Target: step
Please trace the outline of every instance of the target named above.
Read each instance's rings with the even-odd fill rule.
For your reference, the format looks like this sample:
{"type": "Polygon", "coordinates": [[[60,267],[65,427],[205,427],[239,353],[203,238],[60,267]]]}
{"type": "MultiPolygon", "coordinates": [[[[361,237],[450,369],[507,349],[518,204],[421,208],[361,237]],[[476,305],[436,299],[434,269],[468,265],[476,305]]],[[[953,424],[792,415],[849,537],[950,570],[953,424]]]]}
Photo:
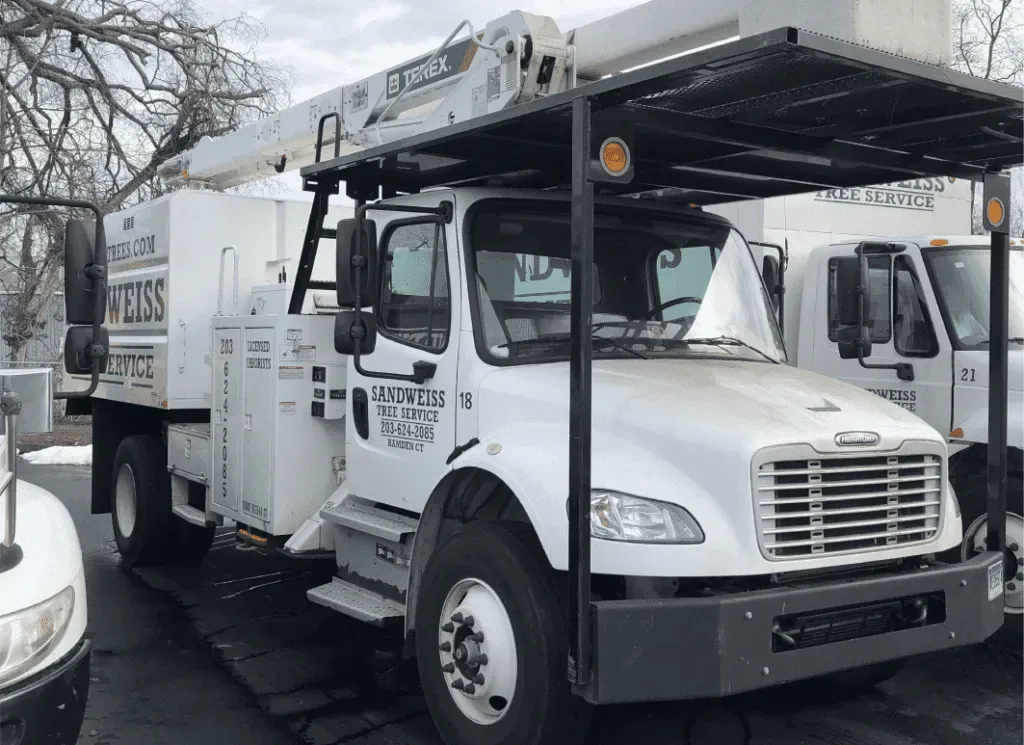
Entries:
{"type": "Polygon", "coordinates": [[[356,586],[335,576],[332,582],[307,590],[307,598],[312,602],[332,609],[361,621],[381,626],[390,619],[405,617],[405,610],[402,604],[373,592],[356,586]]]}
{"type": "Polygon", "coordinates": [[[400,543],[405,536],[414,534],[418,526],[416,519],[377,508],[356,497],[349,497],[337,506],[325,506],[320,511],[320,516],[329,522],[380,538],[400,543]]]}
{"type": "Polygon", "coordinates": [[[172,508],[172,513],[186,522],[199,527],[207,527],[206,515],[204,511],[188,505],[174,505],[172,508]]]}

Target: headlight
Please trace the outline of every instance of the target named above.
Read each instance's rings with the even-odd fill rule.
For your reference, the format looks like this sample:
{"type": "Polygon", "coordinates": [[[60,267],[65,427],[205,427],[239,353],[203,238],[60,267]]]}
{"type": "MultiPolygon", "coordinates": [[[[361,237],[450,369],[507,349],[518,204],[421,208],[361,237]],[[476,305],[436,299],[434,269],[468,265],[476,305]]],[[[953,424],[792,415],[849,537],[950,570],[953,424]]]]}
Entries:
{"type": "Polygon", "coordinates": [[[610,491],[594,490],[591,496],[591,535],[596,538],[617,541],[671,543],[676,544],[694,544],[703,542],[704,535],[697,521],[683,508],[675,505],[610,491]]]}
{"type": "Polygon", "coordinates": [[[73,587],[69,586],[48,600],[26,609],[0,617],[0,684],[5,683],[36,664],[59,643],[69,625],[74,605],[75,596],[73,587]]]}

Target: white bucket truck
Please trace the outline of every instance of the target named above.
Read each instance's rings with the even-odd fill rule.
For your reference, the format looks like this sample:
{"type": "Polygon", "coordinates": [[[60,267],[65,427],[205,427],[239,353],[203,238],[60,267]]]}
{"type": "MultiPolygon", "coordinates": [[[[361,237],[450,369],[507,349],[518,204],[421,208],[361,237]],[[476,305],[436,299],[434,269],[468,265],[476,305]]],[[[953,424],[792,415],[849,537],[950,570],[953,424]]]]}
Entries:
{"type": "MultiPolygon", "coordinates": [[[[87,701],[90,681],[91,641],[87,636],[87,598],[82,555],[76,528],[66,507],[53,493],[17,478],[17,435],[50,432],[53,424],[53,376],[50,368],[0,368],[0,741],[5,745],[30,745],[37,743],[72,745],[78,740],[87,701]]],[[[84,350],[83,334],[98,333],[102,317],[102,293],[96,293],[93,249],[97,237],[86,234],[78,222],[68,228],[65,247],[69,270],[65,288],[66,316],[71,323],[94,323],[93,330],[83,326],[72,329],[68,342],[71,355],[84,350]]],[[[25,199],[0,195],[0,203],[43,204],[83,208],[89,205],[61,200],[25,199]]],[[[72,399],[78,393],[57,393],[58,397],[72,399]]]]}
{"type": "MultiPolygon", "coordinates": [[[[783,274],[785,340],[790,364],[858,385],[915,414],[948,438],[950,480],[962,510],[964,542],[943,558],[962,561],[985,550],[988,534],[988,500],[990,369],[991,262],[988,236],[927,235],[895,237],[864,236],[869,242],[866,291],[871,345],[863,366],[854,348],[844,354],[842,338],[858,325],[843,323],[837,313],[839,259],[853,256],[861,241],[843,241],[801,250],[798,243],[789,248],[783,274]]],[[[1005,611],[1010,615],[1024,615],[1024,459],[1024,244],[1019,238],[1008,240],[1008,334],[998,353],[1007,357],[1007,399],[1002,411],[1007,421],[1006,462],[1007,479],[1005,611]]],[[[769,284],[778,276],[777,252],[767,249],[769,284]]]]}
{"type": "Polygon", "coordinates": [[[227,187],[299,164],[313,200],[295,269],[261,311],[251,271],[271,257],[276,230],[235,214],[227,196],[186,191],[109,217],[111,355],[91,400],[94,435],[93,510],[111,512],[121,554],[128,564],[202,556],[213,525],[232,519],[239,540],[289,556],[334,556],[338,576],[307,594],[311,600],[368,622],[397,625],[417,658],[428,706],[445,742],[568,743],[584,738],[589,705],[718,696],[827,674],[868,684],[893,674],[902,658],[984,640],[1002,624],[1002,555],[992,550],[952,567],[934,559],[961,542],[961,518],[948,482],[945,440],[919,418],[857,387],[791,367],[754,254],[730,223],[689,206],[807,190],[786,174],[794,161],[847,187],[937,171],[975,180],[1015,157],[985,105],[1013,101],[1013,89],[791,28],[778,28],[622,75],[602,76],[680,39],[732,34],[733,10],[743,33],[745,3],[720,3],[714,19],[658,1],[563,35],[551,19],[514,11],[428,55],[322,96],[173,159],[161,174],[173,184],[227,187]],[[967,158],[950,156],[941,147],[943,127],[928,112],[973,107],[981,130],[967,158]],[[235,244],[239,255],[239,312],[215,311],[223,245],[235,244]],[[343,189],[358,204],[353,219],[328,218],[330,199],[343,189]],[[327,280],[313,268],[322,240],[335,241],[336,263],[327,280]],[[199,236],[175,217],[176,205],[205,210],[199,236]],[[920,126],[936,135],[910,157],[900,147],[920,126]]]}

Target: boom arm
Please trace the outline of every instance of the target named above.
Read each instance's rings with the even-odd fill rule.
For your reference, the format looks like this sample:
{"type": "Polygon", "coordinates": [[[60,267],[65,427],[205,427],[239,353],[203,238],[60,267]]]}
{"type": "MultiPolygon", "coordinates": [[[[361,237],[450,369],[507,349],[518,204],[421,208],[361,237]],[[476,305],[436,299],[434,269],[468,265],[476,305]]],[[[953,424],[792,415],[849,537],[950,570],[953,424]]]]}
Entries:
{"type": "MultiPolygon", "coordinates": [[[[339,154],[347,154],[495,112],[590,81],[734,37],[791,25],[883,48],[905,56],[948,59],[948,25],[941,22],[949,0],[917,0],[904,4],[891,4],[889,0],[831,0],[829,14],[821,13],[819,0],[795,0],[767,3],[757,0],[652,0],[562,34],[552,18],[516,11],[489,22],[481,33],[446,42],[439,50],[349,85],[341,86],[217,139],[205,138],[196,147],[163,163],[158,174],[170,185],[200,184],[221,190],[315,163],[318,127],[323,117],[334,114],[340,118],[339,154]],[[930,21],[915,35],[889,37],[910,18],[930,21]]],[[[331,126],[324,145],[336,145],[331,126]]]]}

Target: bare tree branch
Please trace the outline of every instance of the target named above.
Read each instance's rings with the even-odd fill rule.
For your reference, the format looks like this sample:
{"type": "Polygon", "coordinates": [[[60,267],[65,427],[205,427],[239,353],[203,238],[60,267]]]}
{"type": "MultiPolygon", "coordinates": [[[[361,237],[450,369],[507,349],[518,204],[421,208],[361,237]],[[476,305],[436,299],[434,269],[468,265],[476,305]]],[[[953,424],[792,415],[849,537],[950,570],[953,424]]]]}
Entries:
{"type": "MultiPolygon", "coordinates": [[[[256,119],[286,103],[288,87],[284,72],[255,60],[255,45],[265,31],[247,17],[215,22],[203,17],[193,0],[0,0],[0,193],[60,196],[98,201],[108,212],[158,195],[162,190],[155,176],[158,165],[207,136],[217,136],[256,119]]],[[[3,323],[3,339],[19,353],[37,330],[46,295],[59,284],[62,239],[59,220],[45,212],[24,210],[0,213],[0,292],[14,293],[18,302],[6,301],[3,323]]]]}

